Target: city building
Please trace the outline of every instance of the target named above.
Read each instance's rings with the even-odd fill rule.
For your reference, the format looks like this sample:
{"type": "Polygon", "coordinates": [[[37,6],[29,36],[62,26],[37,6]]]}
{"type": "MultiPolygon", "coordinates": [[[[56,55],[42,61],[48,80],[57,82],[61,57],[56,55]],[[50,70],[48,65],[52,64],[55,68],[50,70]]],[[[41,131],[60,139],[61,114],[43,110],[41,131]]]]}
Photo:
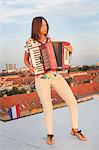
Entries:
{"type": "Polygon", "coordinates": [[[6,67],[6,71],[9,73],[16,71],[17,71],[16,66],[16,64],[11,64],[13,63],[8,64],[7,62],[6,67]]]}

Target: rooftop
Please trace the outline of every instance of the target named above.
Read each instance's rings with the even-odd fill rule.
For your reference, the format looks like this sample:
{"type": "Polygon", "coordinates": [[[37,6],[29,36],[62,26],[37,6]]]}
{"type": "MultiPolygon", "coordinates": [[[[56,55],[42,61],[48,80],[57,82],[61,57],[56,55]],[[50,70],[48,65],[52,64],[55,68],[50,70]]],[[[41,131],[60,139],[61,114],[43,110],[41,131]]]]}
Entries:
{"type": "MultiPolygon", "coordinates": [[[[9,108],[10,108],[18,104],[19,104],[20,117],[22,117],[28,115],[34,114],[40,112],[42,112],[42,106],[39,98],[37,92],[31,92],[33,93],[25,94],[27,93],[23,94],[20,94],[9,96],[4,97],[0,97],[0,111],[1,109],[0,118],[2,120],[7,120],[11,119],[9,115],[8,116],[8,112],[9,108]]],[[[82,97],[86,97],[86,100],[90,99],[91,95],[98,94],[99,92],[99,84],[94,82],[93,83],[89,83],[81,84],[73,86],[70,86],[77,99],[78,102],[82,101],[81,99],[82,97]]],[[[60,107],[65,105],[65,104],[62,98],[57,94],[55,90],[52,90],[51,94],[52,96],[52,103],[54,104],[54,108],[60,107]]]]}
{"type": "Polygon", "coordinates": [[[0,131],[1,129],[0,136],[0,149],[3,150],[51,150],[51,149],[56,150],[83,150],[98,150],[99,148],[99,141],[98,143],[99,135],[99,129],[98,131],[99,125],[99,117],[97,117],[97,114],[99,114],[99,97],[94,95],[94,99],[82,103],[78,103],[79,124],[79,129],[80,129],[85,133],[88,138],[88,141],[84,142],[80,141],[76,137],[72,137],[70,134],[71,127],[70,123],[70,119],[68,111],[68,107],[64,107],[57,109],[53,110],[54,122],[55,144],[53,145],[48,145],[45,143],[46,133],[45,127],[44,124],[43,113],[41,113],[10,121],[6,122],[4,122],[0,121],[0,131]]]}

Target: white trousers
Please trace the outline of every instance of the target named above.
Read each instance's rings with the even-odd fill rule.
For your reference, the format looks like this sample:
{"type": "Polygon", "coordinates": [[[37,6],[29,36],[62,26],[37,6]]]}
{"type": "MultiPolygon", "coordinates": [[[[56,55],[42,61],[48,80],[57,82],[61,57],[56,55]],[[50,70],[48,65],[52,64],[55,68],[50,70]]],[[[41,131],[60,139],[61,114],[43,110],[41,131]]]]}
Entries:
{"type": "Polygon", "coordinates": [[[72,128],[78,128],[78,124],[77,107],[77,102],[73,93],[70,87],[63,77],[62,76],[62,75],[57,74],[54,78],[49,80],[50,79],[45,79],[38,77],[35,79],[35,85],[37,92],[42,104],[43,108],[45,121],[45,125],[47,130],[47,134],[53,134],[53,117],[52,112],[53,114],[53,109],[51,97],[51,85],[55,90],[66,103],[69,107],[71,119],[71,124],[72,128]]]}

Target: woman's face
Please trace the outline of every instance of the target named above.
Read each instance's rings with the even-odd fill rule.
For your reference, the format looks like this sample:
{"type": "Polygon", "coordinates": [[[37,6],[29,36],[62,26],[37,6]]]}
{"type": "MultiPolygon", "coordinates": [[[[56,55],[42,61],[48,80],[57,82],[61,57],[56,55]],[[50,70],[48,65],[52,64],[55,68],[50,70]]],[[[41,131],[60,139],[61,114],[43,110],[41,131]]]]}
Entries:
{"type": "Polygon", "coordinates": [[[47,33],[47,25],[44,19],[43,18],[42,23],[40,31],[41,36],[42,35],[46,35],[47,33]]]}

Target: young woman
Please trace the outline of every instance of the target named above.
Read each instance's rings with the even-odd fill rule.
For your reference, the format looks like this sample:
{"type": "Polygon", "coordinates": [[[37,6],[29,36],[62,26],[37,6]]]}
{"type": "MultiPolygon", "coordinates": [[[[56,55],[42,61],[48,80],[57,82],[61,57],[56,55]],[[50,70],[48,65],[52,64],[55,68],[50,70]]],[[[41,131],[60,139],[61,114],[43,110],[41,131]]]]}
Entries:
{"type": "MultiPolygon", "coordinates": [[[[45,123],[47,131],[47,138],[46,140],[47,144],[53,144],[54,142],[53,123],[53,114],[52,116],[53,110],[51,96],[51,88],[52,86],[55,90],[68,105],[70,110],[71,118],[71,124],[72,128],[71,133],[72,135],[76,135],[79,139],[83,141],[87,140],[87,139],[81,132],[81,130],[78,130],[78,126],[77,107],[77,102],[73,93],[67,82],[65,80],[60,74],[55,71],[48,71],[47,73],[40,75],[36,76],[35,79],[35,85],[37,92],[42,104],[44,113],[45,123]]],[[[31,72],[33,73],[35,69],[31,64],[29,60],[30,54],[28,49],[32,47],[40,46],[40,45],[50,41],[50,40],[48,37],[49,26],[45,18],[41,17],[35,17],[32,22],[31,38],[30,38],[26,41],[25,48],[24,58],[24,62],[31,72]]],[[[70,45],[71,46],[67,46],[67,50],[71,52],[72,52],[72,46],[70,45]]]]}

